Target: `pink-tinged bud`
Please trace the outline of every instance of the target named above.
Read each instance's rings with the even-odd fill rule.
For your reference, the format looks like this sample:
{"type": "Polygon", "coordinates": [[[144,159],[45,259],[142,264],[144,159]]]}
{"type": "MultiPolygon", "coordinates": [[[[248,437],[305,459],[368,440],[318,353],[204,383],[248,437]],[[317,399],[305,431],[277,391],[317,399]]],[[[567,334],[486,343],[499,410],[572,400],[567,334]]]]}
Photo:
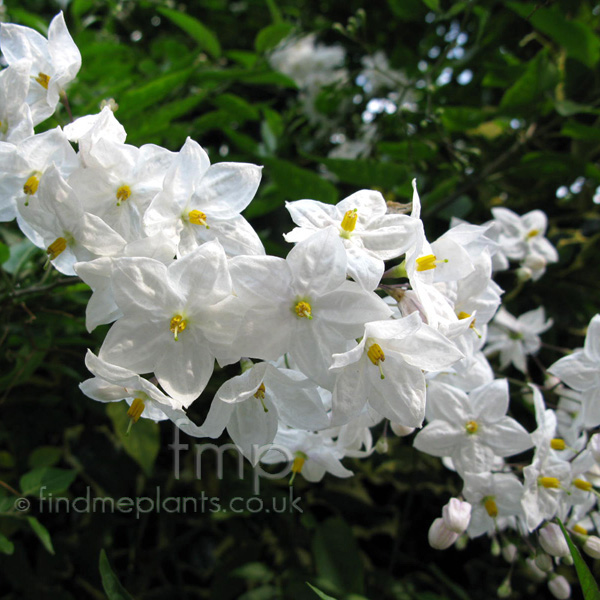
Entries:
{"type": "Polygon", "coordinates": [[[464,533],[469,525],[471,514],[471,505],[467,502],[462,501],[456,498],[451,498],[449,502],[442,508],[442,517],[447,528],[455,533],[460,534],[464,533]]]}
{"type": "Polygon", "coordinates": [[[553,596],[559,600],[566,600],[570,597],[571,593],[571,589],[569,584],[565,577],[559,575],[552,578],[548,581],[548,587],[553,596]]]}
{"type": "Polygon", "coordinates": [[[391,421],[390,425],[392,430],[394,434],[400,437],[404,437],[409,435],[414,432],[415,428],[413,427],[409,427],[402,425],[398,423],[392,423],[391,421]]]}
{"type": "Polygon", "coordinates": [[[559,526],[553,523],[549,523],[539,531],[539,542],[543,549],[549,554],[556,557],[565,557],[570,555],[570,551],[565,538],[559,526]]]}
{"type": "Polygon", "coordinates": [[[583,549],[587,555],[595,559],[600,559],[600,538],[597,536],[589,536],[584,543],[583,549]]]}
{"type": "Polygon", "coordinates": [[[442,518],[435,519],[430,528],[428,534],[428,540],[431,547],[435,549],[442,550],[446,549],[455,543],[459,536],[460,535],[447,528],[442,518]]]}
{"type": "Polygon", "coordinates": [[[591,451],[594,458],[597,463],[600,463],[600,434],[596,433],[590,439],[588,446],[591,451]]]}

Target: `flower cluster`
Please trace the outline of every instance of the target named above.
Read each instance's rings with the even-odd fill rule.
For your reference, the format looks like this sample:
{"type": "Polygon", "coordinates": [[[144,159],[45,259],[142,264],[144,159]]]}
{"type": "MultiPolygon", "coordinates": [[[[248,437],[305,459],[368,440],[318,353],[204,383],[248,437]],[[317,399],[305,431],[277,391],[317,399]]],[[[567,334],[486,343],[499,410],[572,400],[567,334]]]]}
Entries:
{"type": "MultiPolygon", "coordinates": [[[[16,219],[23,233],[47,254],[48,263],[65,275],[78,275],[93,290],[86,311],[87,329],[113,323],[97,355],[88,350],[86,364],[93,377],[80,384],[85,395],[102,402],[127,401],[132,425],[140,418],[170,420],[190,436],[216,438],[226,431],[250,462],[278,462],[284,457],[267,449],[274,443],[289,450],[294,472],[316,482],[327,472],[340,478],[352,475],[341,459],[369,455],[374,449],[371,428],[385,420],[399,436],[423,427],[413,441],[418,450],[439,457],[464,480],[463,500],[453,499],[432,526],[429,539],[435,548],[449,547],[465,533],[471,537],[507,531],[539,533],[538,570],[553,571],[542,551],[559,559],[566,554],[551,520],[558,515],[597,554],[600,541],[587,533],[597,527],[595,484],[599,476],[600,439],[586,431],[600,424],[600,315],[593,318],[583,349],[556,362],[549,371],[565,384],[555,390],[569,401],[555,411],[546,407],[540,388],[531,386],[538,428],[531,433],[509,415],[508,380],[496,378],[487,357],[499,351],[501,364],[527,372],[527,356],[538,352],[541,334],[551,326],[541,307],[516,318],[500,307],[503,290],[492,279],[493,271],[515,260],[536,280],[558,255],[545,236],[546,216],[538,210],[521,217],[504,208],[493,209],[494,219],[481,226],[458,222],[434,242],[426,238],[415,181],[411,212],[390,210],[380,192],[362,189],[333,206],[309,199],[286,203],[295,226],[284,238],[294,245],[285,259],[266,255],[261,239],[241,214],[255,196],[261,179],[261,166],[227,161],[212,165],[205,150],[189,137],[177,153],[154,145],[132,146],[110,108],[37,135],[32,128],[54,112],[60,99],[66,102],[65,85],[76,76],[82,60],[60,14],[51,22],[48,39],[25,27],[2,23],[0,45],[8,67],[0,73],[0,145],[1,219],[16,219]],[[220,366],[239,364],[239,373],[219,387],[202,424],[194,423],[185,412],[204,392],[217,361],[220,366]],[[530,460],[516,468],[504,459],[530,451],[530,460]]],[[[290,63],[310,84],[305,62],[284,48],[271,60],[290,63]]],[[[338,81],[339,52],[323,54],[331,81],[338,81]]],[[[560,576],[552,574],[549,588],[565,593],[560,576]]],[[[314,40],[305,37],[299,48],[314,47],[314,40]]]]}

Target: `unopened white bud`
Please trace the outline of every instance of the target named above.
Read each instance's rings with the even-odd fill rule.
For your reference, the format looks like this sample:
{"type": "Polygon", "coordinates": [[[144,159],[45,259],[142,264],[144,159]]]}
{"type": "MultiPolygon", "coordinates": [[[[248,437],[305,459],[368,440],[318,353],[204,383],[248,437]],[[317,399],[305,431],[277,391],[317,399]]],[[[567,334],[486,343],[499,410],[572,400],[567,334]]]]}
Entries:
{"type": "Polygon", "coordinates": [[[409,435],[414,432],[415,428],[406,426],[396,423],[390,422],[390,427],[394,434],[400,437],[404,437],[409,435]]]}
{"type": "Polygon", "coordinates": [[[516,559],[518,551],[517,547],[513,544],[509,543],[502,548],[502,556],[508,563],[512,563],[516,559]]]}
{"type": "Polygon", "coordinates": [[[551,557],[547,554],[543,553],[539,553],[535,558],[534,565],[541,571],[545,573],[551,572],[553,569],[553,562],[551,557]]]}
{"type": "Polygon", "coordinates": [[[527,281],[532,278],[532,273],[530,269],[524,266],[522,266],[516,270],[516,275],[518,280],[521,281],[527,281]]]}
{"type": "Polygon", "coordinates": [[[546,259],[542,256],[538,254],[529,254],[524,261],[524,265],[530,269],[535,270],[539,270],[544,269],[547,263],[546,259]]]}
{"type": "Polygon", "coordinates": [[[549,523],[539,531],[539,542],[543,549],[549,554],[556,557],[565,557],[570,555],[570,551],[565,538],[559,526],[553,523],[549,523]]]}
{"type": "Polygon", "coordinates": [[[600,559],[600,538],[597,536],[589,536],[586,540],[583,546],[583,549],[587,555],[595,559],[600,559]]]}
{"type": "Polygon", "coordinates": [[[469,524],[471,516],[471,506],[468,502],[462,501],[456,498],[451,498],[449,502],[442,508],[442,516],[445,524],[448,529],[456,533],[461,534],[465,532],[469,524]]]}
{"type": "Polygon", "coordinates": [[[565,577],[561,575],[558,575],[548,580],[548,587],[553,596],[559,600],[566,600],[570,597],[571,593],[571,589],[569,584],[565,577]]]}
{"type": "Polygon", "coordinates": [[[490,549],[490,553],[494,556],[496,557],[500,555],[501,551],[501,547],[497,539],[493,538],[491,542],[490,549]]]}
{"type": "Polygon", "coordinates": [[[442,550],[449,548],[458,539],[459,535],[447,528],[442,518],[438,518],[433,521],[428,533],[428,540],[431,547],[435,549],[442,550]]]}
{"type": "Polygon", "coordinates": [[[564,557],[561,559],[562,563],[563,564],[567,566],[572,566],[574,563],[573,558],[571,554],[568,554],[570,555],[564,557]]]}

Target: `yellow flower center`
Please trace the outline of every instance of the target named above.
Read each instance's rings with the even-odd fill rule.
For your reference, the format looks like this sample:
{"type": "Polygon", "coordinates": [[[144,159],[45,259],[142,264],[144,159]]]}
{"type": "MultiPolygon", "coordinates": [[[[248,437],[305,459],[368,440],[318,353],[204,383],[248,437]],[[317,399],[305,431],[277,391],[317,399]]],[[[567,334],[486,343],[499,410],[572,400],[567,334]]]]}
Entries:
{"type": "Polygon", "coordinates": [[[50,78],[51,77],[44,73],[40,72],[39,72],[37,78],[36,76],[35,81],[39,83],[43,88],[47,90],[49,84],[50,78]]]}
{"type": "Polygon", "coordinates": [[[565,449],[566,448],[566,444],[564,440],[560,438],[555,438],[550,441],[550,445],[553,450],[555,450],[560,451],[565,449]]]}
{"type": "Polygon", "coordinates": [[[367,355],[370,360],[374,365],[378,366],[380,373],[380,378],[383,379],[385,378],[383,372],[381,362],[385,362],[385,355],[383,351],[377,343],[373,343],[375,344],[370,345],[367,351],[367,355]]]}
{"type": "Polygon", "coordinates": [[[25,194],[30,196],[35,194],[38,189],[40,181],[39,174],[36,172],[29,177],[25,183],[23,187],[23,191],[25,194]]]}
{"type": "Polygon", "coordinates": [[[478,430],[478,423],[474,421],[468,421],[465,426],[466,430],[468,434],[475,434],[478,430]]]}
{"type": "Polygon", "coordinates": [[[129,416],[133,423],[137,422],[141,416],[145,408],[144,401],[140,398],[135,398],[128,410],[127,415],[129,416]]]}
{"type": "Polygon", "coordinates": [[[538,484],[548,489],[557,489],[561,488],[559,479],[555,477],[549,477],[543,476],[538,478],[538,484]]]}
{"type": "Polygon", "coordinates": [[[196,225],[200,225],[206,227],[207,229],[211,228],[206,223],[207,218],[206,214],[201,211],[197,210],[193,210],[189,212],[188,217],[189,222],[196,225]]]}
{"type": "Polygon", "coordinates": [[[49,260],[54,260],[58,256],[66,249],[67,245],[67,240],[62,237],[58,237],[54,242],[50,244],[46,251],[48,255],[49,260]]]}
{"type": "Polygon", "coordinates": [[[175,341],[178,341],[178,334],[186,329],[187,325],[187,321],[182,316],[178,314],[173,317],[170,322],[170,331],[173,332],[175,341]]]}
{"type": "Polygon", "coordinates": [[[489,496],[483,499],[483,504],[486,511],[491,518],[496,518],[498,514],[498,508],[496,503],[493,497],[489,496]]]}
{"type": "Polygon", "coordinates": [[[117,190],[116,194],[117,202],[117,206],[120,206],[121,202],[128,200],[131,195],[131,188],[127,185],[121,185],[117,190]]]}
{"type": "Polygon", "coordinates": [[[588,492],[592,490],[593,486],[592,485],[589,481],[586,481],[578,478],[573,481],[573,485],[580,490],[588,492]]]}
{"type": "Polygon", "coordinates": [[[528,232],[526,236],[526,239],[530,239],[539,235],[540,233],[540,231],[536,229],[533,229],[528,232]]]}
{"type": "Polygon", "coordinates": [[[265,404],[264,400],[266,391],[264,383],[261,383],[259,387],[255,393],[254,396],[256,398],[261,402],[264,412],[267,413],[268,409],[265,404]]]}
{"type": "Polygon", "coordinates": [[[580,525],[576,524],[577,525],[573,526],[573,531],[579,534],[584,535],[588,535],[588,530],[586,529],[580,525]]]}
{"type": "Polygon", "coordinates": [[[442,259],[438,260],[434,254],[429,254],[416,259],[417,268],[415,269],[419,272],[430,270],[436,268],[438,264],[443,263],[447,263],[449,259],[442,259]]]}
{"type": "Polygon", "coordinates": [[[304,464],[308,458],[306,454],[300,451],[297,451],[291,468],[292,473],[292,477],[290,478],[289,485],[292,485],[297,473],[300,473],[302,469],[304,464]]]}
{"type": "Polygon", "coordinates": [[[310,320],[312,319],[312,307],[308,302],[304,301],[298,301],[295,305],[294,310],[296,315],[300,318],[306,318],[310,320]]]}
{"type": "Polygon", "coordinates": [[[355,228],[358,216],[359,215],[356,208],[346,212],[341,222],[341,229],[340,236],[348,239],[350,238],[350,234],[355,228]]]}

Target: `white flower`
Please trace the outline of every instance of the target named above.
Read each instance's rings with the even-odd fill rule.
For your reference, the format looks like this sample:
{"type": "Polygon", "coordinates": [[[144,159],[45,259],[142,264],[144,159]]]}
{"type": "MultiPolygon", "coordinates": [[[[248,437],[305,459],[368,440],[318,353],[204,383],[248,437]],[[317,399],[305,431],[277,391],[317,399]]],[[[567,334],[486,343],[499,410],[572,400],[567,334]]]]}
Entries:
{"type": "Polygon", "coordinates": [[[526,356],[536,353],[541,346],[540,334],[548,330],[554,324],[552,319],[546,320],[543,306],[525,313],[516,318],[505,310],[502,306],[489,327],[487,345],[484,351],[487,356],[500,352],[500,366],[503,370],[511,363],[523,373],[527,372],[526,356]]]}
{"type": "Polygon", "coordinates": [[[298,226],[283,237],[289,242],[298,242],[306,239],[317,231],[332,226],[338,229],[340,237],[344,243],[348,259],[347,266],[348,274],[368,291],[372,291],[378,286],[384,271],[384,261],[398,257],[414,244],[418,220],[405,215],[395,214],[386,214],[387,210],[386,202],[380,193],[372,190],[362,190],[351,195],[334,206],[311,200],[302,200],[286,203],[286,207],[290,213],[293,220],[298,226]]]}
{"type": "Polygon", "coordinates": [[[467,529],[471,517],[472,505],[457,498],[451,498],[447,504],[442,508],[442,517],[446,526],[452,531],[459,534],[464,533],[467,529]]]}
{"type": "Polygon", "coordinates": [[[155,197],[144,216],[144,226],[147,234],[152,235],[162,231],[178,241],[178,256],[184,256],[206,241],[218,239],[229,256],[244,254],[264,254],[264,248],[254,229],[240,214],[254,197],[260,182],[262,168],[254,164],[225,162],[211,165],[208,156],[199,144],[188,138],[165,175],[162,191],[155,197]]]}
{"type": "Polygon", "coordinates": [[[30,64],[27,59],[21,59],[0,72],[0,142],[6,142],[17,143],[34,134],[32,118],[29,107],[25,102],[29,87],[29,72],[30,64]]]}
{"type": "Polygon", "coordinates": [[[68,83],[73,80],[81,66],[81,55],[67,29],[63,13],[59,12],[50,23],[47,40],[39,33],[28,27],[12,24],[2,24],[0,31],[0,45],[4,56],[9,65],[25,58],[30,61],[30,73],[31,79],[28,98],[34,125],[38,124],[54,113],[60,94],[68,83]]]}
{"type": "Polygon", "coordinates": [[[139,373],[154,372],[161,386],[171,395],[187,406],[202,392],[213,371],[215,358],[231,353],[230,346],[234,341],[240,318],[232,293],[232,288],[224,251],[217,240],[201,246],[191,253],[167,266],[156,260],[145,258],[122,258],[115,267],[113,278],[114,300],[124,316],[114,323],[107,335],[100,351],[100,358],[139,373]]]}
{"type": "Polygon", "coordinates": [[[436,396],[428,398],[433,419],[415,438],[414,446],[419,450],[440,457],[451,457],[459,473],[488,471],[492,466],[495,457],[505,457],[520,453],[532,446],[530,435],[518,422],[506,416],[509,400],[507,380],[496,380],[491,383],[477,388],[468,394],[444,384],[439,384],[436,388],[436,396]]]}
{"type": "Polygon", "coordinates": [[[570,555],[570,551],[565,538],[560,527],[553,523],[547,523],[544,527],[539,530],[539,542],[543,549],[550,555],[557,557],[564,557],[570,555]]]}
{"type": "Polygon", "coordinates": [[[461,358],[460,352],[441,334],[423,323],[416,312],[406,318],[366,323],[361,343],[348,352],[334,355],[331,371],[338,374],[333,394],[332,426],[345,423],[359,414],[367,402],[378,413],[394,422],[410,427],[421,427],[425,414],[425,378],[422,370],[437,371],[452,364],[461,358]]]}
{"type": "Polygon", "coordinates": [[[548,370],[573,389],[581,392],[581,397],[583,404],[583,417],[586,427],[594,427],[600,424],[600,314],[594,316],[589,325],[583,349],[579,349],[572,354],[562,358],[552,365],[548,370]]]}
{"type": "Polygon", "coordinates": [[[431,547],[438,550],[443,550],[448,548],[455,543],[459,536],[459,534],[448,528],[443,518],[436,518],[430,527],[428,534],[428,540],[431,547]]]}

